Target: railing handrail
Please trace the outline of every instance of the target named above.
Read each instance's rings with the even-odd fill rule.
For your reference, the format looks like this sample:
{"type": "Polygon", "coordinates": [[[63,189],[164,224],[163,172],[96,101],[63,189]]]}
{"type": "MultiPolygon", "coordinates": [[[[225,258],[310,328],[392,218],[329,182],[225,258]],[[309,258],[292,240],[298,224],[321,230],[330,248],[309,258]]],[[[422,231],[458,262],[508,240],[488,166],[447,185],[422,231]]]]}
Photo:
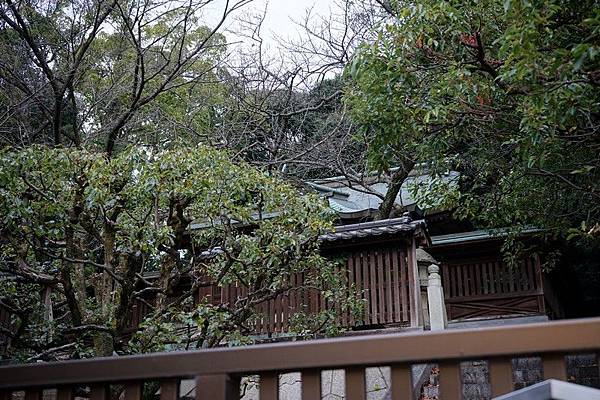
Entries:
{"type": "Polygon", "coordinates": [[[370,366],[452,360],[487,359],[497,357],[537,354],[595,351],[600,349],[600,318],[582,319],[475,329],[461,329],[432,332],[386,334],[257,345],[241,347],[183,351],[45,363],[0,366],[0,389],[15,389],[27,387],[54,387],[65,384],[70,384],[170,378],[217,374],[249,375],[267,371],[293,371],[358,366],[366,367],[370,366]]]}

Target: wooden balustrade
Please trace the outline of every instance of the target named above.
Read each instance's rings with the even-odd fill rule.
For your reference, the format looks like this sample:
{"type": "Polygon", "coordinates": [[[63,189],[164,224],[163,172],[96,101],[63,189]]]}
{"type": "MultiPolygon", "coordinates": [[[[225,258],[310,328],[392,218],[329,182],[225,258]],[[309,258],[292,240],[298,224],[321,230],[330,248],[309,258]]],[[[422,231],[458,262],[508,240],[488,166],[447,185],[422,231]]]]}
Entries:
{"type": "Polygon", "coordinates": [[[436,361],[440,368],[440,392],[443,400],[459,399],[461,395],[460,361],[485,359],[489,360],[492,393],[496,396],[512,390],[511,357],[541,355],[545,378],[566,379],[564,355],[580,352],[592,352],[600,350],[600,318],[470,330],[453,330],[400,334],[374,335],[239,347],[104,358],[0,367],[0,400],[9,400],[12,392],[24,390],[26,400],[39,400],[43,389],[58,388],[57,400],[71,400],[78,386],[85,385],[90,388],[88,397],[93,400],[106,400],[108,395],[107,387],[111,384],[124,384],[124,400],[140,400],[143,382],[149,380],[160,380],[160,400],[176,400],[178,396],[177,381],[184,378],[196,378],[196,399],[230,400],[238,399],[240,377],[260,374],[260,400],[277,399],[279,391],[278,378],[281,373],[299,370],[302,374],[302,399],[320,399],[321,393],[320,370],[345,368],[346,399],[365,399],[365,367],[391,365],[391,382],[392,399],[412,399],[410,364],[436,361]]]}

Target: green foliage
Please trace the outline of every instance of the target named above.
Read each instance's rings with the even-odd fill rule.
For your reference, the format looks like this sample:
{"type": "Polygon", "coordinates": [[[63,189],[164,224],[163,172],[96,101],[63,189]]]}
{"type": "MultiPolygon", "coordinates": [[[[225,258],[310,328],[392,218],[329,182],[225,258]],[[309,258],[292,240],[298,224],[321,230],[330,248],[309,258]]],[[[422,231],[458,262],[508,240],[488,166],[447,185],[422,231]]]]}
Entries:
{"type": "MultiPolygon", "coordinates": [[[[56,348],[78,337],[77,350],[69,347],[71,357],[110,352],[152,351],[171,346],[213,346],[223,342],[244,343],[256,314],[256,306],[288,290],[289,275],[299,272],[307,276],[307,285],[322,290],[340,285],[333,263],[319,256],[318,235],[331,228],[329,208],[315,195],[302,195],[279,179],[244,164],[232,164],[227,153],[200,146],[191,148],[181,145],[169,150],[154,151],[138,147],[127,148],[112,158],[88,151],[59,148],[29,147],[21,151],[3,150],[0,154],[0,264],[0,271],[12,278],[0,282],[0,300],[15,310],[21,329],[12,349],[25,358],[56,348]],[[220,304],[196,301],[198,287],[233,284],[246,288],[247,295],[235,302],[220,304]],[[130,310],[137,301],[144,301],[154,307],[129,345],[121,341],[128,328],[130,310]],[[53,289],[51,302],[54,318],[46,316],[39,292],[48,287],[53,289]],[[90,336],[99,344],[103,335],[113,345],[90,345],[90,336]]],[[[41,358],[53,358],[52,351],[41,358]]],[[[319,329],[328,330],[325,322],[319,329]]]]}
{"type": "Polygon", "coordinates": [[[434,175],[453,169],[462,173],[459,187],[439,185],[415,190],[424,201],[436,198],[446,206],[455,208],[457,215],[487,227],[510,226],[520,229],[532,225],[562,233],[580,225],[595,226],[600,218],[599,140],[600,68],[600,9],[596,1],[430,1],[397,1],[397,19],[383,28],[376,40],[361,47],[347,70],[350,79],[345,98],[354,118],[370,138],[369,157],[375,167],[385,169],[409,158],[416,162],[426,163],[434,175]]]}

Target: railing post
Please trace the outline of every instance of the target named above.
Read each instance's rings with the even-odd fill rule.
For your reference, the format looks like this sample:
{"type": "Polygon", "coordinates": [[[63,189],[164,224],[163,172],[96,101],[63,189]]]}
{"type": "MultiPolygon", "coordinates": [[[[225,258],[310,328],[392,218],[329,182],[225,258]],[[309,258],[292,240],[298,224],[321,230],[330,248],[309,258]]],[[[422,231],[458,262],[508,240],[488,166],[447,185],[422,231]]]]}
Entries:
{"type": "Polygon", "coordinates": [[[214,375],[204,375],[196,377],[196,400],[239,400],[240,396],[240,380],[227,374],[218,374],[214,375]]]}
{"type": "Polygon", "coordinates": [[[407,249],[407,261],[408,267],[410,306],[410,327],[423,327],[423,314],[421,296],[419,273],[416,250],[416,242],[413,237],[407,249]]]}
{"type": "Polygon", "coordinates": [[[430,327],[432,331],[445,329],[447,326],[447,320],[444,297],[442,284],[438,266],[432,263],[428,268],[428,274],[429,272],[428,281],[427,292],[430,327]]]}

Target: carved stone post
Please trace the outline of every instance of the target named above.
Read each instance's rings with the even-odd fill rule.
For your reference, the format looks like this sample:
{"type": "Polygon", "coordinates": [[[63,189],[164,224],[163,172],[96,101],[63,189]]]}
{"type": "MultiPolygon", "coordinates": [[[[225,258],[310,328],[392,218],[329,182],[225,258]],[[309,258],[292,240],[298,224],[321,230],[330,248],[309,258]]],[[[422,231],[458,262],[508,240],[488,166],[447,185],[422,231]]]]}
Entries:
{"type": "Polygon", "coordinates": [[[444,297],[442,284],[438,266],[432,263],[428,268],[428,274],[429,272],[427,290],[428,304],[430,323],[430,328],[432,331],[445,329],[447,325],[447,320],[444,297]]]}

